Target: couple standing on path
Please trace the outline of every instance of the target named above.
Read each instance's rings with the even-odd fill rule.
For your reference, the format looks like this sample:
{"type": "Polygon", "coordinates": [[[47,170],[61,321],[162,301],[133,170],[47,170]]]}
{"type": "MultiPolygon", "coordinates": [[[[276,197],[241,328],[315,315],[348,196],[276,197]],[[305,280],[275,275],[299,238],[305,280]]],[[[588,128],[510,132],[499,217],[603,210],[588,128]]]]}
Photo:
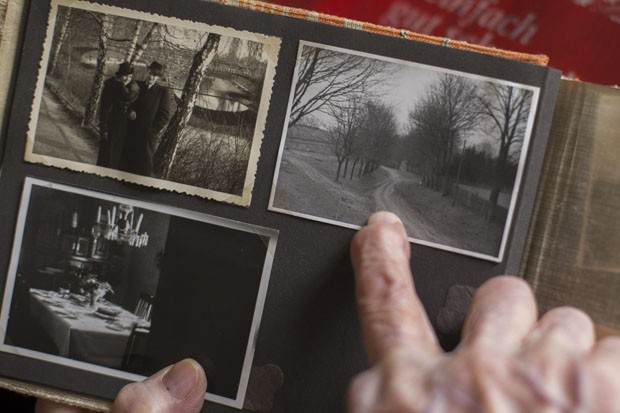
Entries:
{"type": "Polygon", "coordinates": [[[126,62],[120,64],[115,76],[105,81],[101,96],[100,113],[100,144],[97,165],[113,169],[121,170],[145,176],[154,176],[153,159],[157,145],[157,135],[167,124],[171,115],[171,98],[169,89],[157,83],[163,74],[163,66],[154,60],[148,67],[148,73],[145,80],[137,82],[133,80],[134,67],[126,62]]]}

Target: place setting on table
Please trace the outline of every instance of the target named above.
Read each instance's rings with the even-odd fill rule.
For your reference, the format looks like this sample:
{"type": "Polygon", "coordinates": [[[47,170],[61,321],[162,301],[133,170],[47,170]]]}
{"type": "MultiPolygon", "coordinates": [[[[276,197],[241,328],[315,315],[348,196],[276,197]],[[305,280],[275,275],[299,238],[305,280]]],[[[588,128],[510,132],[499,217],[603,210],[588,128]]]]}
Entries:
{"type": "Polygon", "coordinates": [[[151,324],[137,315],[102,297],[111,290],[108,285],[91,290],[83,289],[84,293],[74,293],[62,288],[57,291],[30,288],[30,307],[32,315],[47,333],[58,348],[60,356],[66,357],[111,367],[117,367],[121,365],[128,341],[132,331],[137,326],[143,326],[151,324]]]}

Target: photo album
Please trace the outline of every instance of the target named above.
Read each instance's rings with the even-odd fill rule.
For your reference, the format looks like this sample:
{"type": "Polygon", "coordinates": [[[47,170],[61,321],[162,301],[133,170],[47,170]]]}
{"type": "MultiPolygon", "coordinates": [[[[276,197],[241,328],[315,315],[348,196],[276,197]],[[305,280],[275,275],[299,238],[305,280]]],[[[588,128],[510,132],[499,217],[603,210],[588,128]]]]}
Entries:
{"type": "Polygon", "coordinates": [[[374,211],[389,210],[401,217],[412,245],[411,266],[417,290],[445,349],[454,347],[454,333],[438,329],[436,321],[452,286],[476,287],[494,275],[519,272],[541,173],[561,72],[511,53],[395,35],[342,19],[329,21],[314,13],[250,2],[231,5],[199,0],[176,2],[137,0],[39,0],[25,3],[21,42],[0,148],[0,378],[22,385],[25,393],[60,394],[68,402],[104,412],[124,384],[140,380],[183,358],[192,357],[204,367],[208,382],[204,412],[342,412],[348,380],[367,366],[356,313],[353,276],[348,253],[350,239],[374,211]]]}

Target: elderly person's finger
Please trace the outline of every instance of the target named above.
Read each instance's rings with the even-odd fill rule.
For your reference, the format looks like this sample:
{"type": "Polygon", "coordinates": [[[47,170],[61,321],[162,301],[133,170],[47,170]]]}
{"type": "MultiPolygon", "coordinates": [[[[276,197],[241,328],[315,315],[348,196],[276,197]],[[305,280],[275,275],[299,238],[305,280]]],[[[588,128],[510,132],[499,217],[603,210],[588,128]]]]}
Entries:
{"type": "Polygon", "coordinates": [[[186,359],[155,374],[142,382],[138,382],[127,385],[119,393],[114,402],[111,413],[170,413],[174,412],[193,413],[198,413],[202,406],[207,385],[204,371],[196,361],[190,359],[186,359]]]}
{"type": "Polygon", "coordinates": [[[414,347],[421,357],[441,353],[437,341],[424,309],[415,292],[410,266],[410,247],[403,224],[396,215],[386,212],[380,212],[372,215],[365,226],[354,237],[351,246],[351,256],[356,279],[356,295],[367,352],[371,362],[376,362],[390,352],[400,349],[409,350],[414,347]]]}
{"type": "Polygon", "coordinates": [[[620,360],[620,336],[609,336],[599,340],[593,350],[593,353],[599,353],[603,354],[607,357],[616,357],[620,360]]]}
{"type": "Polygon", "coordinates": [[[531,352],[539,354],[543,354],[549,352],[565,351],[576,354],[584,354],[590,351],[595,343],[595,336],[593,323],[589,316],[584,312],[573,307],[557,307],[544,314],[526,337],[524,345],[524,352],[531,352]]]}
{"type": "Polygon", "coordinates": [[[584,368],[586,371],[586,378],[579,383],[579,392],[582,396],[583,404],[590,406],[597,406],[596,410],[592,409],[592,411],[608,412],[615,412],[620,411],[620,365],[620,337],[611,336],[602,339],[596,343],[587,359],[587,364],[584,368]]]}
{"type": "Polygon", "coordinates": [[[583,357],[590,353],[595,341],[593,322],[584,312],[572,307],[559,307],[551,310],[542,316],[538,322],[524,339],[523,346],[517,355],[518,360],[513,364],[519,376],[533,388],[537,389],[537,396],[559,411],[568,411],[579,405],[581,396],[575,385],[579,376],[583,357]]]}
{"type": "Polygon", "coordinates": [[[499,351],[510,352],[515,350],[521,345],[524,338],[533,327],[537,319],[537,306],[531,289],[527,283],[520,278],[509,276],[499,276],[491,279],[478,288],[473,298],[463,331],[463,344],[472,344],[481,349],[491,349],[499,351]]]}

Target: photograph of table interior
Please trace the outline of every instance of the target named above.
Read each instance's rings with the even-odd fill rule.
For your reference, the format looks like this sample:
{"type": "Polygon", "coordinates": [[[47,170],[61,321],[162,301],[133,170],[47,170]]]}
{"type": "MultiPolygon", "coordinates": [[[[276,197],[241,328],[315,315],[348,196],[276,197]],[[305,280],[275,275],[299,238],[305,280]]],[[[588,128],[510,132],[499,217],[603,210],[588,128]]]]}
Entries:
{"type": "Polygon", "coordinates": [[[172,363],[179,357],[192,357],[202,365],[211,384],[206,399],[237,407],[242,407],[253,358],[256,334],[260,323],[277,237],[277,231],[203,214],[114,196],[85,189],[28,178],[24,186],[22,204],[0,319],[0,350],[70,368],[91,371],[126,380],[141,380],[172,363]]]}
{"type": "Polygon", "coordinates": [[[88,296],[70,292],[61,288],[60,292],[31,288],[29,292],[31,314],[50,337],[59,350],[59,355],[70,358],[113,368],[122,368],[126,348],[133,329],[147,331],[151,327],[147,312],[142,313],[147,317],[142,318],[118,305],[103,299],[97,308],[92,307],[88,296]]]}

